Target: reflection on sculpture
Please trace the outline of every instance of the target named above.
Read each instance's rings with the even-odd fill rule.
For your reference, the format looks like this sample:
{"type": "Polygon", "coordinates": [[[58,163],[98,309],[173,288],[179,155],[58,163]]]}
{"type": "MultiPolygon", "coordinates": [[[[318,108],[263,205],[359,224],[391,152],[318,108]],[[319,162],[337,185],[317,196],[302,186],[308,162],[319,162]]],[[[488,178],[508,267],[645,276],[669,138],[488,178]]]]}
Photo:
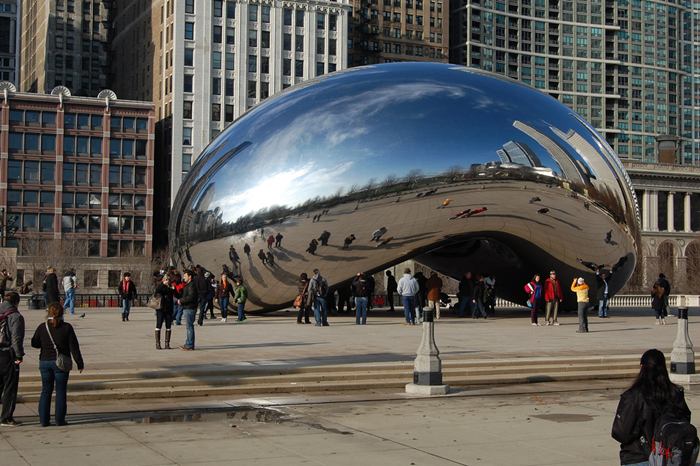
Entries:
{"type": "Polygon", "coordinates": [[[294,87],[254,108],[218,136],[197,159],[176,198],[170,225],[171,247],[178,265],[196,263],[218,272],[226,262],[231,245],[246,255],[232,264],[248,283],[251,308],[272,309],[288,305],[294,299],[299,275],[318,267],[331,286],[347,282],[358,272],[376,272],[410,257],[456,279],[466,270],[487,271],[499,275],[499,296],[523,303],[522,286],[535,271],[559,270],[560,276],[593,276],[581,261],[617,267],[609,285],[613,293],[622,287],[634,268],[639,234],[637,206],[625,171],[610,147],[584,120],[550,96],[504,78],[468,68],[435,63],[400,63],[349,69],[294,87]]]}

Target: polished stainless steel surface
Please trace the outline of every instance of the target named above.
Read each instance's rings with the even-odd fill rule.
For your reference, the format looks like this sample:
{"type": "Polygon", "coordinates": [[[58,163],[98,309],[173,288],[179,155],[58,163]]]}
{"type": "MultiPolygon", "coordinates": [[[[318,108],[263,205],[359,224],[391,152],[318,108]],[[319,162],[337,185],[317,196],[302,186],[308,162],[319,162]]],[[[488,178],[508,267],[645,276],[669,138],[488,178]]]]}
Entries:
{"type": "Polygon", "coordinates": [[[251,310],[285,307],[295,298],[298,275],[318,267],[331,285],[344,283],[360,271],[376,272],[411,257],[457,279],[466,270],[496,273],[500,297],[524,303],[523,284],[535,273],[557,268],[567,291],[572,277],[582,275],[595,286],[592,263],[616,268],[609,286],[614,293],[623,286],[634,268],[639,237],[638,212],[629,180],[616,154],[586,121],[550,96],[510,80],[470,68],[435,63],[397,63],[349,69],[296,86],[252,109],[220,134],[197,159],[176,198],[170,221],[170,244],[178,265],[200,264],[217,273],[229,260],[230,245],[240,254],[237,270],[248,284],[251,310]],[[271,247],[274,264],[264,264],[257,254],[268,251],[267,237],[282,234],[282,247],[271,247]],[[326,246],[320,238],[324,231],[330,233],[326,246]],[[243,252],[246,244],[252,249],[249,257],[243,252]]]}

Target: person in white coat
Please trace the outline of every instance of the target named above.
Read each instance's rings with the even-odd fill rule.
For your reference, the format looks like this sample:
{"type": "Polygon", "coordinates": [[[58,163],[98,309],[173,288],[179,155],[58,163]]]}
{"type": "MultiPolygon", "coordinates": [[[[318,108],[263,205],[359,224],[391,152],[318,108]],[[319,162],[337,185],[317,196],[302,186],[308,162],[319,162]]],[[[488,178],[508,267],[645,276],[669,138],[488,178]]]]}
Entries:
{"type": "Polygon", "coordinates": [[[415,325],[415,320],[414,311],[416,302],[415,299],[419,291],[419,285],[416,279],[411,274],[411,269],[406,268],[402,277],[398,283],[397,292],[401,297],[405,315],[406,325],[415,325]]]}

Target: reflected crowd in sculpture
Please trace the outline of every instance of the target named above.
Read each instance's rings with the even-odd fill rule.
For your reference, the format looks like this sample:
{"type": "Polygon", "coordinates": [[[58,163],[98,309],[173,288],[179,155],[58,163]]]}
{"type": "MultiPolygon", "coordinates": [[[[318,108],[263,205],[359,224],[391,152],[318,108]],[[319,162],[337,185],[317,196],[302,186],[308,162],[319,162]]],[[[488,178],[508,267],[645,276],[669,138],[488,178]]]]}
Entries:
{"type": "Polygon", "coordinates": [[[295,297],[298,274],[319,268],[331,286],[345,284],[358,272],[377,272],[409,258],[456,279],[468,270],[496,274],[499,297],[524,303],[523,285],[534,274],[556,269],[565,286],[575,276],[583,276],[594,285],[593,265],[603,265],[611,271],[611,293],[623,287],[635,267],[639,234],[638,211],[629,179],[615,153],[587,122],[552,97],[509,79],[469,68],[436,63],[397,63],[349,69],[295,86],[249,111],[220,134],[197,159],[175,200],[169,228],[171,250],[178,265],[199,264],[217,273],[228,260],[231,245],[241,257],[235,271],[248,283],[250,308],[268,310],[288,306],[295,297]],[[279,247],[268,247],[269,235],[281,240],[279,247]]]}

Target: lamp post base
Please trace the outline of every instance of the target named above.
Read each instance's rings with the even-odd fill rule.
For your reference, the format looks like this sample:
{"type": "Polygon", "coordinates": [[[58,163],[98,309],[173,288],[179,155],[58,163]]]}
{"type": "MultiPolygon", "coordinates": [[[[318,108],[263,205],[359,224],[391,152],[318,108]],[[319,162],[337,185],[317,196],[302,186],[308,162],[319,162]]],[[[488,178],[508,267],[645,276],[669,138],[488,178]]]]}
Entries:
{"type": "Polygon", "coordinates": [[[700,385],[700,374],[687,374],[669,373],[670,380],[674,383],[685,387],[689,387],[692,385],[700,385]]]}
{"type": "Polygon", "coordinates": [[[411,395],[432,396],[446,395],[449,391],[449,385],[421,385],[410,383],[405,386],[406,393],[411,395]]]}

